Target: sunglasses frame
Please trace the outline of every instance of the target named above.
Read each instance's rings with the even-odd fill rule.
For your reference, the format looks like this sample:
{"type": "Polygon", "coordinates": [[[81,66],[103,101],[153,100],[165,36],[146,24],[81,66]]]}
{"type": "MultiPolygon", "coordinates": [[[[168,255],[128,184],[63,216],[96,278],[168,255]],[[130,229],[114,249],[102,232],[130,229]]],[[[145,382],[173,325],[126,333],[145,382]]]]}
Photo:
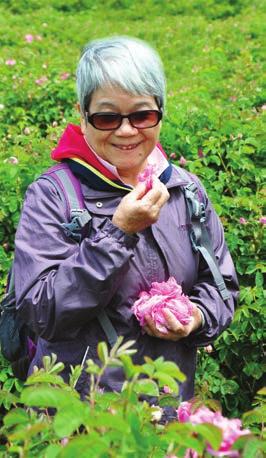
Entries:
{"type": "Polygon", "coordinates": [[[159,124],[162,118],[163,114],[161,110],[141,110],[125,115],[123,115],[119,113],[107,112],[97,112],[90,115],[89,114],[88,112],[84,113],[86,114],[87,123],[88,121],[95,129],[103,131],[111,131],[119,129],[122,124],[124,118],[128,119],[129,122],[131,126],[137,129],[145,129],[154,127],[159,124]],[[130,118],[135,115],[139,113],[145,113],[148,112],[156,112],[158,116],[158,119],[156,123],[151,126],[145,127],[138,127],[133,124],[130,118]],[[95,126],[93,118],[96,115],[115,115],[119,117],[120,121],[120,122],[117,127],[111,128],[100,128],[95,126]]]}

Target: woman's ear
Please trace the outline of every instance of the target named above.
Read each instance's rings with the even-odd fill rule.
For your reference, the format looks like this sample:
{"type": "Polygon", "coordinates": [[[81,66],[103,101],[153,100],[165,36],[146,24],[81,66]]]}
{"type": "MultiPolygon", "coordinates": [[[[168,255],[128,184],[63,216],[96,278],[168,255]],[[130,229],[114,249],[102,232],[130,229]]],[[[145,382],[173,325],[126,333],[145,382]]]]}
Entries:
{"type": "Polygon", "coordinates": [[[82,133],[85,134],[86,130],[86,124],[87,124],[85,120],[81,111],[80,103],[78,101],[76,104],[77,111],[80,113],[80,124],[82,133]]]}

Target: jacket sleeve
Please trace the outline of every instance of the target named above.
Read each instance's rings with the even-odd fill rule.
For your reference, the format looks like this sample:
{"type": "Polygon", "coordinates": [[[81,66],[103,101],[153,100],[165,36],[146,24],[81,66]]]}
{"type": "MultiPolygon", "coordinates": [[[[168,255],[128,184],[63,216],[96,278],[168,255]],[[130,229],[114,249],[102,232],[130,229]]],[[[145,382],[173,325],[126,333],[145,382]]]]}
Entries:
{"type": "Polygon", "coordinates": [[[25,321],[36,334],[47,340],[62,340],[75,338],[83,326],[97,315],[99,309],[106,307],[122,281],[124,273],[128,270],[129,259],[133,256],[133,249],[139,237],[127,235],[114,225],[108,218],[104,218],[99,224],[97,230],[93,227],[88,237],[85,237],[80,244],[66,237],[60,224],[66,221],[65,206],[53,185],[45,180],[38,180],[28,188],[15,240],[15,258],[14,263],[16,299],[19,312],[25,321]]]}
{"type": "Polygon", "coordinates": [[[204,325],[187,339],[188,346],[202,346],[210,343],[221,334],[224,329],[228,327],[232,320],[237,302],[238,297],[239,287],[236,273],[232,259],[224,238],[224,231],[221,223],[201,183],[196,179],[205,201],[206,205],[206,225],[218,264],[220,271],[223,276],[226,286],[230,294],[230,298],[224,302],[214,282],[213,277],[207,264],[202,258],[200,258],[197,281],[194,285],[190,293],[190,300],[196,304],[203,313],[205,321],[204,325]]]}

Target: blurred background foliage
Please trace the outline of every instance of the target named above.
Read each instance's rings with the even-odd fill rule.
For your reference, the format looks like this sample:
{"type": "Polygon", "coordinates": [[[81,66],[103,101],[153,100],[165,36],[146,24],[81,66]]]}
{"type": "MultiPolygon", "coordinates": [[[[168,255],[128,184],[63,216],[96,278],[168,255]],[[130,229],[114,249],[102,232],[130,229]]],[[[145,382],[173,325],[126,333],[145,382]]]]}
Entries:
{"type": "MultiPolygon", "coordinates": [[[[225,413],[230,416],[238,415],[249,409],[255,394],[263,383],[263,333],[265,329],[265,315],[263,281],[263,252],[266,219],[263,212],[265,197],[263,160],[265,156],[265,51],[263,47],[266,19],[265,2],[258,0],[170,0],[106,0],[102,1],[82,0],[52,0],[45,2],[38,0],[0,0],[0,66],[1,70],[0,95],[0,293],[4,293],[7,272],[12,258],[15,232],[25,191],[30,182],[51,164],[50,153],[68,122],[80,122],[76,111],[75,72],[81,49],[91,39],[112,35],[131,35],[146,40],[158,50],[165,67],[168,97],[161,137],[161,142],[172,161],[197,174],[203,182],[224,225],[227,241],[237,268],[241,288],[240,303],[233,323],[214,344],[214,351],[209,355],[200,349],[197,379],[197,393],[204,398],[215,398],[220,401],[225,413]]],[[[16,386],[6,362],[1,362],[1,380],[10,391],[16,386]]]]}

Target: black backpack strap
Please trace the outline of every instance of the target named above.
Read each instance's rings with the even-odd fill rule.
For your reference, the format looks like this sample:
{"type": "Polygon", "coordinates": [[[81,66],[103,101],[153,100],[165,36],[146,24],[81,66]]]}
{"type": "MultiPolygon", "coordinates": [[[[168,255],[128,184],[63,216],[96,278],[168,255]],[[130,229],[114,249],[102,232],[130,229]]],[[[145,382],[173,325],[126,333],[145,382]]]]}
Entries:
{"type": "MultiPolygon", "coordinates": [[[[82,239],[82,229],[88,224],[89,224],[92,218],[89,212],[85,207],[85,205],[80,182],[76,176],[72,172],[68,166],[65,163],[62,168],[58,167],[53,168],[50,172],[43,174],[41,177],[53,183],[60,195],[66,203],[67,209],[69,214],[70,222],[61,224],[67,236],[74,239],[80,243],[82,239]]],[[[110,319],[103,308],[97,315],[98,320],[107,337],[109,343],[112,348],[118,338],[118,337],[110,319]]]]}
{"type": "Polygon", "coordinates": [[[179,172],[185,179],[190,181],[188,185],[184,186],[183,190],[192,226],[190,234],[190,238],[193,250],[196,252],[200,252],[210,269],[216,286],[221,296],[224,301],[230,299],[230,294],[225,284],[224,279],[220,271],[219,267],[211,242],[209,234],[205,225],[204,224],[206,220],[205,209],[205,204],[199,201],[198,193],[198,189],[195,183],[190,178],[188,174],[183,169],[179,168],[179,172]]]}

